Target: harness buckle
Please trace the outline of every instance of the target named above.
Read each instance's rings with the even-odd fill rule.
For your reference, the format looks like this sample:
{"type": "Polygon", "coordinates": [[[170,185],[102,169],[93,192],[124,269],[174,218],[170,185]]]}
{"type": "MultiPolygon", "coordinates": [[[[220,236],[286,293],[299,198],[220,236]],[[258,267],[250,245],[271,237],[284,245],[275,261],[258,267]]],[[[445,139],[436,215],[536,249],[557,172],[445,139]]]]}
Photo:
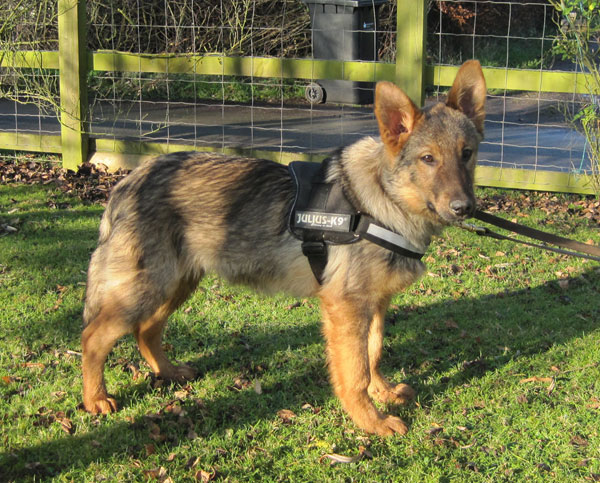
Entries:
{"type": "Polygon", "coordinates": [[[315,256],[322,256],[326,254],[326,246],[325,242],[321,241],[305,241],[301,244],[303,255],[308,257],[315,256]]]}

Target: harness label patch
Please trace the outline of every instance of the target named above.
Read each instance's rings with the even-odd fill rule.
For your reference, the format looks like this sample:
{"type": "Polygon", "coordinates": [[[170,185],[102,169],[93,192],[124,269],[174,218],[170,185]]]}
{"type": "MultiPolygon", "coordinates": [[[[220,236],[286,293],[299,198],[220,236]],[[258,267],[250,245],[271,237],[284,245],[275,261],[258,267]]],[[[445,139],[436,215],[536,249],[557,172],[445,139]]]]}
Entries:
{"type": "Polygon", "coordinates": [[[321,212],[300,211],[296,211],[294,221],[294,226],[298,228],[342,232],[349,232],[351,229],[351,225],[352,215],[346,214],[337,214],[321,212]]]}

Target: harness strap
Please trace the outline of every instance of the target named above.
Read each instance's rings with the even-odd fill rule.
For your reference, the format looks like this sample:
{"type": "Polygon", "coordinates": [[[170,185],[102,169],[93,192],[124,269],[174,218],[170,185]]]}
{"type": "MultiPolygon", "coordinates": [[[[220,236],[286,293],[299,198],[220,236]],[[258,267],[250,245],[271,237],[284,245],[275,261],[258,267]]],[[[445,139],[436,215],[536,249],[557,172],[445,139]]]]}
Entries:
{"type": "Polygon", "coordinates": [[[291,211],[288,225],[291,233],[302,241],[302,251],[307,258],[317,281],[322,285],[324,273],[328,259],[328,245],[350,244],[365,239],[375,244],[400,255],[414,259],[421,259],[423,254],[401,235],[389,229],[367,214],[357,211],[346,197],[340,183],[325,183],[327,160],[322,163],[293,162],[288,166],[296,185],[296,196],[291,211]]]}
{"type": "Polygon", "coordinates": [[[355,231],[360,237],[400,255],[414,259],[419,260],[423,257],[424,253],[421,252],[403,237],[395,232],[390,230],[378,223],[370,215],[362,214],[357,227],[355,231]]]}

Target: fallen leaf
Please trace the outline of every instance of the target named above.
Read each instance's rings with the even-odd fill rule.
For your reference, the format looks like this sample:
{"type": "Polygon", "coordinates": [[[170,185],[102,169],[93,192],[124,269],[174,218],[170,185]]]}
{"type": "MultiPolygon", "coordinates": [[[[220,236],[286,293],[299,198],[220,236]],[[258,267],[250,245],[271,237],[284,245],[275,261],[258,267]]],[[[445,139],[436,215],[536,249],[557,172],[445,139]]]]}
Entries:
{"type": "Polygon", "coordinates": [[[189,391],[185,390],[178,390],[174,392],[175,399],[176,398],[182,400],[187,398],[189,395],[189,391]]]}
{"type": "Polygon", "coordinates": [[[578,435],[576,435],[571,438],[570,443],[571,444],[575,446],[582,447],[588,446],[589,442],[584,438],[578,435]]]}
{"type": "Polygon", "coordinates": [[[210,473],[204,470],[200,470],[195,473],[194,477],[196,481],[207,482],[211,481],[215,478],[216,474],[215,470],[211,473],[210,473]]]}
{"type": "Polygon", "coordinates": [[[596,398],[592,398],[590,403],[587,404],[587,408],[592,409],[600,409],[600,400],[599,400],[596,398]]]}
{"type": "Polygon", "coordinates": [[[293,411],[286,409],[282,409],[277,412],[277,414],[285,424],[290,424],[292,420],[296,417],[296,415],[293,411]]]}
{"type": "Polygon", "coordinates": [[[45,365],[43,363],[39,363],[28,362],[24,363],[21,363],[21,367],[31,368],[42,369],[42,370],[45,369],[45,365]]]}
{"type": "Polygon", "coordinates": [[[458,324],[452,319],[447,319],[445,322],[445,324],[446,328],[457,329],[459,328],[458,324]]]}
{"type": "Polygon", "coordinates": [[[319,460],[319,463],[326,459],[330,460],[332,465],[340,463],[343,464],[353,463],[361,460],[364,458],[372,458],[372,454],[364,447],[360,445],[358,454],[354,456],[347,456],[334,453],[329,453],[322,456],[319,460]]]}
{"type": "Polygon", "coordinates": [[[444,430],[444,428],[439,426],[436,426],[425,431],[430,435],[433,436],[438,434],[444,430]]]}
{"type": "Polygon", "coordinates": [[[546,390],[547,394],[550,395],[551,395],[554,390],[556,386],[556,380],[557,379],[553,378],[552,379],[546,390]]]}
{"type": "Polygon", "coordinates": [[[526,404],[529,402],[527,397],[526,394],[519,394],[521,395],[517,396],[517,402],[521,404],[526,404]]]}
{"type": "Polygon", "coordinates": [[[67,418],[62,418],[60,421],[61,426],[62,430],[68,434],[72,434],[76,431],[71,420],[67,418]]]}
{"type": "Polygon", "coordinates": [[[534,376],[528,378],[522,379],[518,382],[522,383],[539,382],[544,382],[548,383],[552,382],[553,378],[547,377],[542,377],[534,376]]]}
{"type": "Polygon", "coordinates": [[[192,468],[196,466],[200,463],[201,460],[200,457],[192,457],[187,460],[185,467],[188,469],[192,468]]]}

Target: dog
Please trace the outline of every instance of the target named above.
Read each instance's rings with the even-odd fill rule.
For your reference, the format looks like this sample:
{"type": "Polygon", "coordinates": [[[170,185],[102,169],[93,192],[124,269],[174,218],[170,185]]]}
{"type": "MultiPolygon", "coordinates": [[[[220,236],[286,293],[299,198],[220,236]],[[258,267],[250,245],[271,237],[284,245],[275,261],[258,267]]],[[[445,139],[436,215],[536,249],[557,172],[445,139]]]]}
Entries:
{"type": "MultiPolygon", "coordinates": [[[[162,351],[161,338],[168,317],[190,296],[205,273],[215,272],[228,281],[274,292],[283,291],[302,297],[319,297],[331,384],[345,411],[359,428],[378,435],[406,434],[408,426],[398,417],[380,412],[373,401],[404,405],[416,395],[409,385],[388,383],[379,370],[386,312],[391,297],[418,279],[426,268],[420,260],[400,255],[369,241],[330,246],[321,284],[315,277],[298,241],[286,227],[296,190],[286,166],[271,161],[198,152],[166,154],[136,168],[114,188],[100,224],[98,245],[89,264],[82,344],[83,397],[85,409],[93,413],[108,413],[118,410],[116,400],[108,395],[103,376],[105,360],[118,338],[133,332],[143,357],[157,376],[179,382],[193,378],[196,372],[186,365],[174,366],[162,351]]],[[[388,81],[376,84],[374,110],[381,138],[366,137],[339,151],[327,163],[325,175],[328,182],[338,182],[357,210],[372,215],[424,253],[432,238],[446,226],[468,217],[475,208],[473,181],[478,148],[484,132],[486,85],[479,62],[474,59],[461,65],[446,101],[420,110],[401,89],[388,81]]]]}

